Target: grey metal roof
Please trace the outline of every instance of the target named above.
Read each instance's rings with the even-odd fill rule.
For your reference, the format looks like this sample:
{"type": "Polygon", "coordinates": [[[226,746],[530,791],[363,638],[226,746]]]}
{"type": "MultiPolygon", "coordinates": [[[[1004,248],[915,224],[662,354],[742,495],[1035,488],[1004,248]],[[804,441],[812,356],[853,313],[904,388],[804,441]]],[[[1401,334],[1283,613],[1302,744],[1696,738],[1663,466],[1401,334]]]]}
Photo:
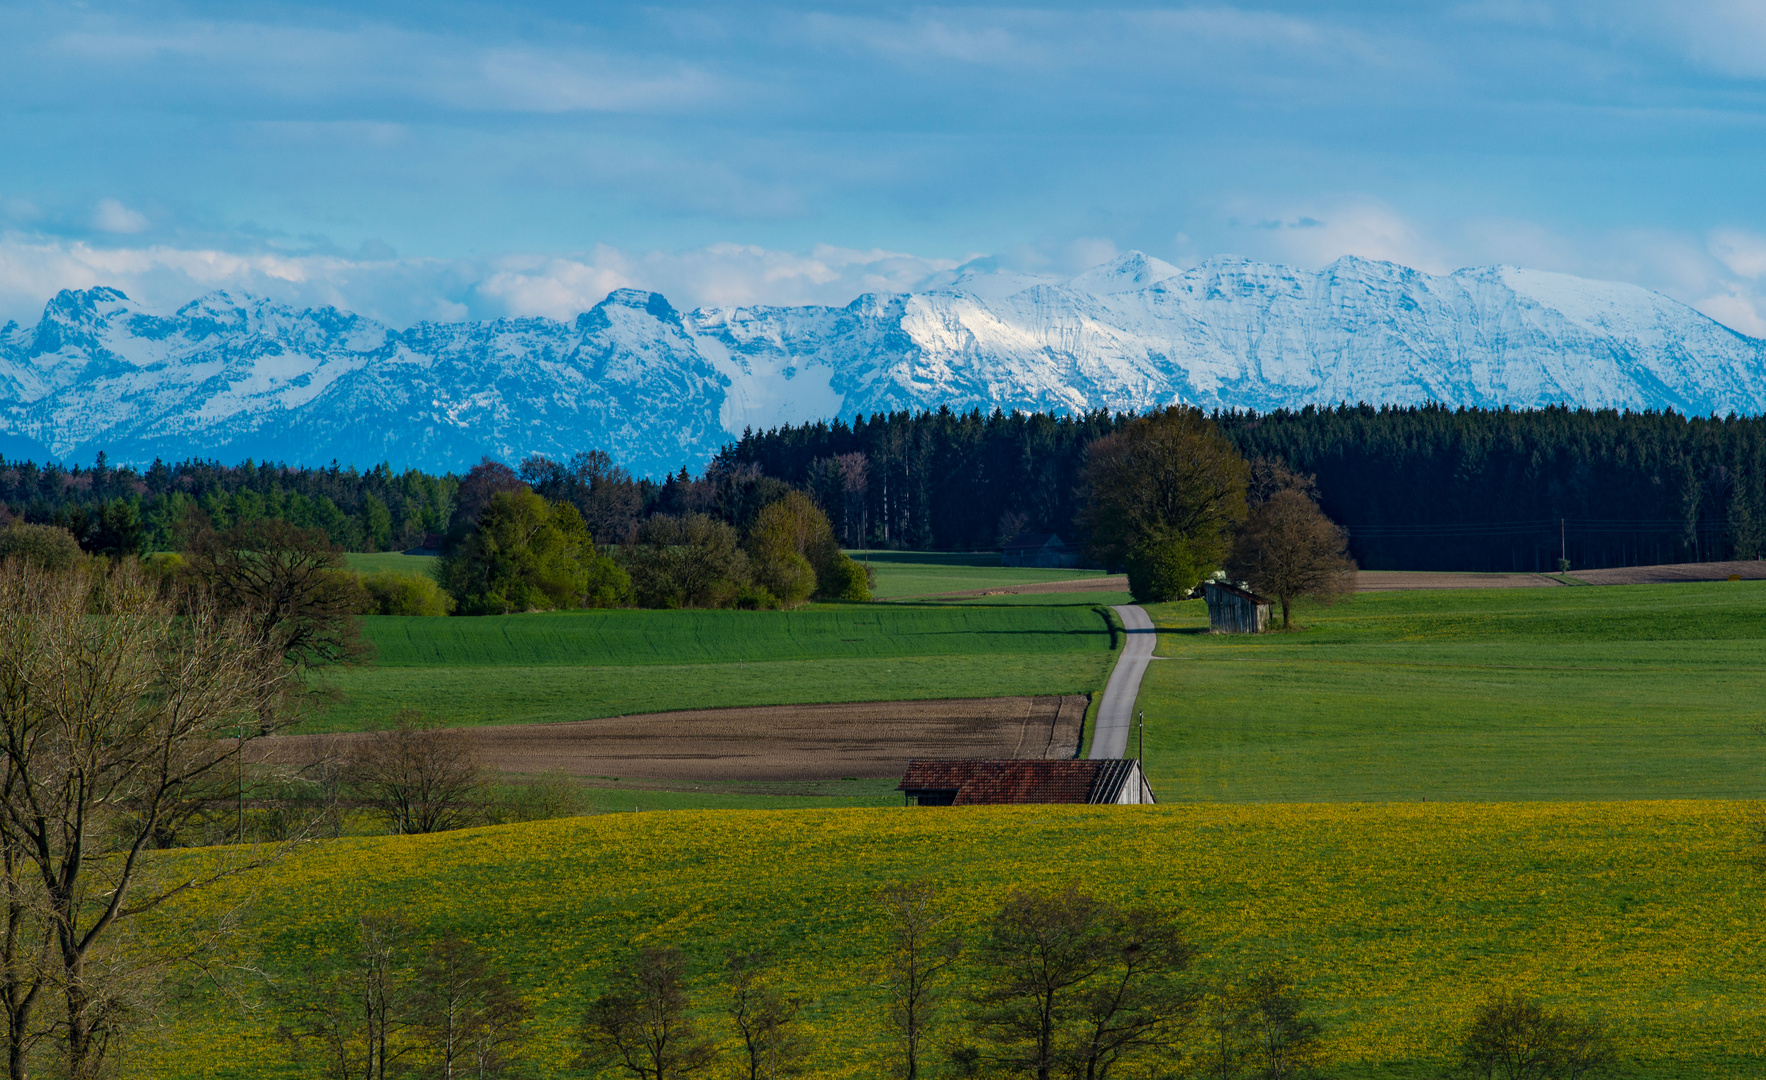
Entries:
{"type": "Polygon", "coordinates": [[[1087,804],[1112,804],[1118,802],[1125,787],[1138,772],[1135,759],[1101,759],[1097,761],[1098,767],[1086,799],[1087,804]]]}

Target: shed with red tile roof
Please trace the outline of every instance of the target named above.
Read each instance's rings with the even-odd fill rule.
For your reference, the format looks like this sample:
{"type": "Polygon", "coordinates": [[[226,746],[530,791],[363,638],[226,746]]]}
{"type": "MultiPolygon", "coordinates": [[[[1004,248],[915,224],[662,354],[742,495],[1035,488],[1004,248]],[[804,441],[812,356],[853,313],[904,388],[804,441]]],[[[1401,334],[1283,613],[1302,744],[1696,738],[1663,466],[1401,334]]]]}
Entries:
{"type": "Polygon", "coordinates": [[[956,805],[1047,804],[1142,804],[1156,801],[1141,772],[1139,762],[1132,759],[1048,760],[967,759],[963,760],[912,760],[899,786],[909,803],[923,806],[956,805]]]}

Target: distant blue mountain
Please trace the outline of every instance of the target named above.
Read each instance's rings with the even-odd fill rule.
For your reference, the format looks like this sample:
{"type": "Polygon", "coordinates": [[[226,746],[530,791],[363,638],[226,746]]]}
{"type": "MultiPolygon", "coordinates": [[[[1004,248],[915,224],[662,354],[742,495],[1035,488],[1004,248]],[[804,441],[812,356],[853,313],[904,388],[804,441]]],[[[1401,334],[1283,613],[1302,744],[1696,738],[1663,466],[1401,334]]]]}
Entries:
{"type": "Polygon", "coordinates": [[[1766,411],[1766,343],[1734,332],[1682,304],[1638,287],[1499,266],[1433,276],[1388,263],[1345,258],[1318,272],[1227,258],[1185,271],[1134,252],[1068,280],[954,272],[919,293],[866,295],[844,307],[736,307],[679,312],[658,294],[621,289],[571,322],[531,318],[416,326],[402,331],[333,308],[297,310],[263,299],[214,292],[168,315],[149,313],[112,288],[59,293],[34,328],[0,327],[0,455],[85,461],[102,449],[117,463],[186,456],[461,469],[488,455],[506,460],[600,447],[641,475],[698,467],[743,428],[904,408],[1141,409],[1177,402],[1263,410],[1347,401],[1525,407],[1558,404],[1714,413],[1766,411]]]}

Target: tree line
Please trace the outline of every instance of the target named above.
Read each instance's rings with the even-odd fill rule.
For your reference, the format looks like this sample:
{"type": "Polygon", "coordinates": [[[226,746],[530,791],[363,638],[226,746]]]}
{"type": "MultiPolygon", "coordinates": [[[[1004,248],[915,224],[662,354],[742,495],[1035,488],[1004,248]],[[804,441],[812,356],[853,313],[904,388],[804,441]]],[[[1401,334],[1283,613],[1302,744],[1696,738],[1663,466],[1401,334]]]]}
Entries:
{"type": "MultiPolygon", "coordinates": [[[[1766,549],[1766,418],[1555,408],[1527,410],[1360,406],[1268,412],[1218,412],[1208,417],[1246,460],[1271,459],[1315,480],[1317,501],[1348,532],[1355,561],[1369,569],[1547,571],[1564,559],[1577,568],[1757,557],[1766,549]]],[[[931,550],[987,549],[1027,533],[1056,533],[1069,542],[1086,543],[1084,474],[1091,446],[1136,419],[1130,414],[960,413],[942,409],[783,426],[735,439],[695,478],[684,470],[661,481],[631,478],[606,451],[587,451],[564,463],[536,457],[501,469],[543,497],[575,506],[597,545],[621,544],[649,517],[705,514],[741,531],[780,485],[806,493],[826,515],[839,544],[931,550]]],[[[259,464],[157,463],[145,471],[108,466],[102,457],[89,469],[0,461],[0,526],[13,518],[67,528],[88,551],[110,554],[176,549],[178,524],[195,508],[220,527],[269,517],[320,530],[337,546],[356,551],[403,550],[458,529],[480,509],[466,476],[259,464]]]]}
{"type": "MultiPolygon", "coordinates": [[[[1217,412],[1209,417],[1244,458],[1278,460],[1294,472],[1315,477],[1318,500],[1328,516],[1346,527],[1355,561],[1369,569],[1554,571],[1561,556],[1579,568],[1758,557],[1766,546],[1766,417],[1688,418],[1674,413],[1554,408],[1527,410],[1361,405],[1267,413],[1217,412]]],[[[868,542],[952,550],[993,546],[1021,532],[1053,532],[1070,541],[1087,539],[1081,478],[1091,444],[1131,423],[1133,416],[1096,412],[1075,416],[939,411],[795,425],[746,434],[716,459],[722,467],[747,466],[824,495],[868,542]]]]}
{"type": "MultiPolygon", "coordinates": [[[[1077,885],[1015,888],[971,933],[956,930],[938,889],[922,881],[884,886],[873,895],[873,915],[885,927],[879,946],[860,971],[882,1002],[870,1019],[874,1075],[909,1080],[937,1077],[1020,1077],[1029,1080],[1108,1080],[1112,1077],[1185,1077],[1200,1080],[1322,1080],[1332,1072],[1326,1028],[1293,974],[1280,966],[1212,978],[1197,972],[1198,951],[1175,912],[1155,905],[1114,902],[1077,885]]],[[[393,914],[360,917],[347,946],[281,971],[279,1034],[294,1056],[333,1080],[368,1080],[389,1075],[490,1078],[534,1075],[525,1047],[532,1014],[492,955],[449,932],[431,938],[393,914]]],[[[677,944],[653,943],[632,947],[575,1007],[573,1075],[655,1080],[718,1077],[764,1080],[807,1075],[820,1049],[805,1020],[814,999],[832,988],[794,985],[783,975],[788,957],[766,948],[731,947],[705,971],[677,944]]],[[[1620,1057],[1615,1039],[1601,1022],[1501,987],[1491,990],[1442,1052],[1449,1077],[1486,1080],[1591,1080],[1614,1075],[1620,1057]]]]}
{"type": "Polygon", "coordinates": [[[195,511],[220,528],[260,520],[278,520],[323,532],[332,544],[351,551],[403,550],[421,545],[427,535],[443,532],[449,525],[458,478],[409,470],[395,474],[385,463],[360,472],[354,467],[303,468],[247,461],[234,466],[194,459],[173,465],[157,460],[147,470],[111,466],[102,451],[89,469],[0,459],[0,527],[15,519],[67,529],[88,552],[114,556],[173,550],[180,546],[180,529],[195,511]]]}

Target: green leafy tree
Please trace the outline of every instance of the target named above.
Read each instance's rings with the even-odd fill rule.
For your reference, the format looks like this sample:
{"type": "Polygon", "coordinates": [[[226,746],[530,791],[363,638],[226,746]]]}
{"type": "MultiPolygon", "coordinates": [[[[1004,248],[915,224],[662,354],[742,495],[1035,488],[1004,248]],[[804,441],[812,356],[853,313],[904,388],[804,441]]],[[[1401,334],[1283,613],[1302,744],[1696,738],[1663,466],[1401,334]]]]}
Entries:
{"type": "Polygon", "coordinates": [[[391,514],[385,502],[370,493],[363,498],[363,519],[362,530],[365,543],[370,551],[388,551],[393,545],[393,531],[391,514]]]}
{"type": "Polygon", "coordinates": [[[1232,530],[1245,517],[1248,465],[1216,426],[1197,409],[1178,405],[1135,420],[1090,445],[1085,472],[1086,504],[1081,519],[1094,554],[1108,565],[1126,568],[1136,600],[1165,601],[1183,596],[1230,551],[1232,530]]]}
{"type": "Polygon", "coordinates": [[[656,515],[646,520],[624,552],[625,567],[630,571],[633,592],[639,606],[655,608],[728,607],[747,601],[753,606],[771,606],[778,602],[763,588],[754,588],[749,560],[733,527],[706,514],[691,513],[679,516],[656,515]]]}
{"type": "Polygon", "coordinates": [[[474,525],[441,563],[440,574],[444,586],[464,615],[494,614],[563,608],[616,606],[627,598],[630,578],[610,559],[598,553],[580,514],[568,504],[550,502],[528,490],[499,491],[489,496],[474,525]]]}
{"type": "Polygon", "coordinates": [[[840,548],[827,515],[804,492],[790,491],[758,511],[750,528],[746,547],[756,582],[766,587],[788,607],[814,594],[829,600],[866,601],[871,599],[869,578],[864,568],[848,557],[840,548]]]}
{"type": "Polygon", "coordinates": [[[756,582],[767,588],[786,606],[798,605],[817,590],[817,573],[811,559],[812,551],[825,559],[827,548],[836,548],[827,516],[804,494],[794,491],[764,507],[756,514],[745,545],[756,582]]]}

